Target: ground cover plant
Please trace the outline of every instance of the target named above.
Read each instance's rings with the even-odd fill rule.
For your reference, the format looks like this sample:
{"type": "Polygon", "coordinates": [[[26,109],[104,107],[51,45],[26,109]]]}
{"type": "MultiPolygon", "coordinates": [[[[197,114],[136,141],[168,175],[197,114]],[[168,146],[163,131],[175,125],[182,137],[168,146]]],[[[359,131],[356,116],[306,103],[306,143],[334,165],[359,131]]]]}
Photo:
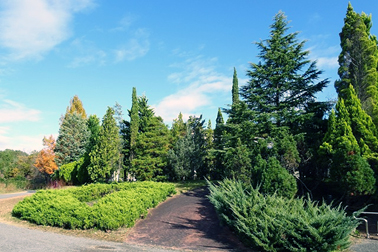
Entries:
{"type": "Polygon", "coordinates": [[[238,181],[225,179],[217,185],[209,183],[210,191],[210,200],[215,207],[221,221],[227,224],[238,234],[242,241],[251,247],[263,251],[329,251],[342,250],[346,248],[350,245],[349,238],[350,234],[358,225],[358,221],[347,215],[345,211],[340,206],[335,208],[324,203],[322,204],[315,203],[308,199],[300,199],[280,197],[275,194],[271,195],[263,195],[258,189],[248,186],[238,181]]]}
{"type": "Polygon", "coordinates": [[[12,211],[12,216],[41,225],[45,225],[61,227],[71,229],[84,229],[97,228],[103,230],[113,230],[123,227],[131,227],[140,216],[147,214],[147,210],[154,207],[168,197],[176,192],[173,184],[168,183],[146,182],[136,182],[132,183],[108,184],[92,184],[80,187],[63,190],[41,190],[32,196],[24,199],[15,206],[12,211]]]}

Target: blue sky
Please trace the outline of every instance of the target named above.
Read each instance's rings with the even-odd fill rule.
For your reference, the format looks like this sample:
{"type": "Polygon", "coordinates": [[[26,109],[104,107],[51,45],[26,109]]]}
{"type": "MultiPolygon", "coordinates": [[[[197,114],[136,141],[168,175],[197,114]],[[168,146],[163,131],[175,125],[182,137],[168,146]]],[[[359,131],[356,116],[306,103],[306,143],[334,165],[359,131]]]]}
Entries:
{"type": "MultiPolygon", "coordinates": [[[[258,49],[252,42],[267,39],[274,15],[281,10],[287,15],[291,27],[290,32],[300,31],[299,40],[307,40],[306,49],[311,51],[310,58],[318,61],[318,68],[324,70],[323,78],[330,78],[330,86],[317,96],[323,100],[336,98],[333,84],[337,77],[337,58],[340,51],[339,33],[342,28],[348,2],[343,0],[294,1],[276,0],[255,1],[195,0],[186,1],[168,0],[146,0],[140,1],[110,0],[1,0],[0,5],[0,150],[9,149],[28,151],[42,149],[43,136],[58,135],[59,119],[65,112],[71,98],[76,94],[81,99],[87,114],[95,114],[102,118],[108,106],[113,106],[117,101],[122,107],[125,115],[130,107],[132,87],[136,86],[138,95],[146,95],[156,114],[161,116],[169,126],[181,111],[185,117],[202,114],[205,119],[214,123],[218,107],[227,107],[231,102],[231,91],[233,68],[237,70],[240,86],[247,81],[245,74],[250,62],[257,62],[258,49]]],[[[355,11],[373,14],[372,34],[378,34],[378,28],[374,24],[378,0],[361,0],[352,2],[355,11]]]]}

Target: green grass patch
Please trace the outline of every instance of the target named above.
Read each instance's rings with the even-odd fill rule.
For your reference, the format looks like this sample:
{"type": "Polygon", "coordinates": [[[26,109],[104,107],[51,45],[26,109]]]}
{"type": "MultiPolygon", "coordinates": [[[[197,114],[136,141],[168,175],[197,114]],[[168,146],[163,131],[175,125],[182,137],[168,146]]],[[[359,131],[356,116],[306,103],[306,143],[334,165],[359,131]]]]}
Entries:
{"type": "Polygon", "coordinates": [[[179,181],[174,183],[177,191],[179,192],[177,193],[181,193],[196,189],[197,188],[205,186],[207,186],[207,181],[205,180],[191,180],[189,181],[179,181]]]}
{"type": "Polygon", "coordinates": [[[148,209],[154,207],[168,197],[176,192],[174,184],[168,183],[146,182],[136,182],[132,183],[108,184],[94,184],[62,190],[41,190],[32,196],[24,199],[15,206],[12,211],[12,216],[41,225],[45,225],[61,227],[69,229],[88,229],[95,228],[103,230],[113,230],[123,227],[131,227],[140,216],[146,214],[148,209]],[[93,206],[88,205],[91,201],[93,206]]]}

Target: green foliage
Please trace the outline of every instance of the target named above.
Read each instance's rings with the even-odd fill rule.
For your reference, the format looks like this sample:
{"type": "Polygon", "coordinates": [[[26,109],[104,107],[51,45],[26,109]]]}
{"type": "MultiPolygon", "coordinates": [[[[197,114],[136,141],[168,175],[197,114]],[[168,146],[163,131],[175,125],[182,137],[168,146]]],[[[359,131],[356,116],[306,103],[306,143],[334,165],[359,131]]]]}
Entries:
{"type": "Polygon", "coordinates": [[[241,94],[248,106],[254,113],[252,121],[267,122],[261,125],[265,129],[267,123],[272,123],[278,126],[287,126],[295,130],[301,123],[306,115],[306,108],[308,104],[315,102],[315,94],[323,89],[327,85],[328,79],[317,82],[322,72],[316,68],[316,62],[312,62],[308,59],[309,51],[304,51],[305,41],[298,42],[297,38],[298,32],[286,34],[287,30],[289,29],[287,20],[284,13],[280,12],[275,15],[274,22],[271,26],[270,38],[256,43],[260,51],[258,55],[259,60],[259,64],[251,63],[251,69],[246,73],[250,78],[249,83],[241,88],[241,94]]]}
{"type": "Polygon", "coordinates": [[[342,189],[348,193],[367,194],[374,193],[375,189],[374,185],[375,181],[374,174],[366,160],[365,156],[370,157],[372,150],[376,151],[377,140],[376,135],[376,129],[370,117],[361,109],[361,105],[351,84],[348,89],[343,90],[345,100],[340,97],[336,107],[336,112],[332,112],[329,119],[329,124],[328,131],[324,138],[323,143],[320,147],[319,152],[323,160],[324,165],[328,167],[330,171],[331,179],[342,189]]]}
{"type": "Polygon", "coordinates": [[[342,93],[343,89],[348,89],[351,84],[356,91],[357,96],[361,103],[362,109],[370,116],[371,116],[375,124],[378,125],[378,111],[377,107],[378,101],[378,88],[377,84],[378,78],[377,68],[378,64],[378,53],[376,36],[371,35],[370,32],[372,25],[371,15],[369,16],[364,13],[358,14],[354,11],[352,6],[349,2],[344,22],[344,26],[340,34],[341,48],[342,50],[339,56],[339,68],[338,73],[341,79],[335,82],[335,86],[338,93],[342,98],[345,98],[342,93]]]}
{"type": "Polygon", "coordinates": [[[106,114],[104,115],[102,123],[96,143],[89,155],[90,157],[90,163],[88,167],[88,173],[92,181],[104,181],[110,178],[111,172],[117,169],[120,154],[119,149],[120,144],[119,129],[114,118],[114,111],[112,108],[108,107],[106,114]]]}
{"type": "Polygon", "coordinates": [[[250,182],[252,174],[251,171],[251,160],[249,156],[250,152],[246,146],[242,144],[240,139],[238,137],[237,143],[235,148],[230,148],[226,151],[225,156],[226,161],[224,165],[225,169],[224,175],[238,179],[245,182],[250,182]]]}
{"type": "Polygon", "coordinates": [[[90,135],[86,121],[82,116],[82,115],[75,112],[71,113],[67,113],[60,126],[59,133],[54,151],[55,153],[55,161],[59,168],[62,164],[66,164],[77,160],[84,155],[90,135]]]}
{"type": "Polygon", "coordinates": [[[163,168],[164,170],[167,165],[167,156],[170,145],[170,136],[168,128],[163,122],[162,118],[154,116],[147,121],[143,132],[140,132],[137,137],[135,148],[135,156],[131,162],[132,167],[130,171],[134,174],[137,180],[164,180],[166,179],[163,168]]]}
{"type": "Polygon", "coordinates": [[[192,131],[187,127],[187,133],[183,137],[179,138],[175,144],[174,144],[173,148],[168,151],[168,156],[169,164],[172,170],[169,176],[170,180],[185,180],[193,178],[194,172],[193,167],[195,167],[194,163],[195,159],[194,155],[195,145],[192,135],[192,131]]]}
{"type": "MultiPolygon", "coordinates": [[[[21,175],[21,176],[24,174],[20,174],[20,170],[18,164],[18,162],[22,156],[23,157],[29,156],[24,152],[7,149],[3,151],[0,151],[0,178],[8,178],[15,177],[21,175]]],[[[27,170],[26,173],[28,173],[27,170]]]]}
{"type": "Polygon", "coordinates": [[[87,168],[83,167],[85,161],[84,156],[77,161],[72,162],[61,166],[58,171],[58,177],[62,179],[67,183],[71,183],[78,184],[82,181],[80,181],[83,171],[81,171],[87,168]]]}
{"type": "Polygon", "coordinates": [[[279,196],[290,198],[294,197],[297,191],[297,185],[294,176],[289,173],[286,169],[282,167],[279,161],[274,157],[269,157],[268,160],[263,159],[260,155],[257,155],[256,162],[252,174],[252,184],[257,188],[259,188],[259,191],[265,195],[271,195],[275,194],[279,196]]]}
{"type": "Polygon", "coordinates": [[[171,132],[173,140],[173,144],[175,144],[178,139],[185,136],[186,135],[187,127],[184,121],[183,120],[183,116],[181,112],[180,112],[177,119],[174,119],[172,125],[171,132]]]}
{"type": "Polygon", "coordinates": [[[236,68],[234,68],[233,80],[232,91],[232,104],[237,104],[239,101],[239,92],[238,79],[237,75],[236,68]]]}
{"type": "Polygon", "coordinates": [[[226,223],[235,231],[245,244],[260,251],[332,251],[345,249],[350,245],[349,236],[354,229],[358,226],[358,221],[351,217],[347,216],[345,212],[341,207],[333,208],[325,203],[319,204],[310,200],[281,197],[277,195],[264,195],[256,188],[250,187],[240,182],[229,180],[225,180],[216,185],[209,183],[210,193],[209,199],[214,206],[222,222],[226,223]]]}
{"type": "Polygon", "coordinates": [[[147,209],[154,207],[159,203],[165,200],[167,196],[171,195],[175,193],[175,188],[173,184],[148,182],[139,182],[135,183],[109,184],[93,184],[86,186],[64,190],[42,190],[18,203],[14,208],[12,212],[13,216],[41,225],[47,225],[61,227],[71,229],[84,229],[97,228],[103,230],[113,230],[123,226],[131,227],[140,216],[147,214],[147,209]],[[96,201],[92,207],[86,203],[96,201]]]}

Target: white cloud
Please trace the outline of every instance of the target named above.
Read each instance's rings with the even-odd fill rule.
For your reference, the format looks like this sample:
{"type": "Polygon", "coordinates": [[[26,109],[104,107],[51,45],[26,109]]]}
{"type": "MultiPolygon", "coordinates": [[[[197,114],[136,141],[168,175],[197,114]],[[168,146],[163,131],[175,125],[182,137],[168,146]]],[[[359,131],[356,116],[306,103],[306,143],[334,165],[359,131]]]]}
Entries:
{"type": "Polygon", "coordinates": [[[320,57],[316,58],[318,68],[322,69],[323,68],[331,69],[336,68],[339,66],[338,61],[338,57],[336,56],[334,57],[320,57]]]}
{"type": "Polygon", "coordinates": [[[106,52],[102,50],[97,48],[91,41],[86,40],[83,38],[79,38],[74,40],[71,44],[72,48],[74,48],[75,52],[75,55],[80,55],[74,57],[72,61],[68,64],[68,67],[73,68],[80,67],[91,64],[95,63],[99,65],[103,65],[106,63],[107,59],[107,54],[106,52]]]}
{"type": "MultiPolygon", "coordinates": [[[[215,58],[211,59],[204,59],[200,56],[195,58],[189,59],[181,64],[176,64],[172,66],[183,68],[181,72],[175,72],[168,76],[168,80],[179,85],[184,87],[180,89],[175,93],[164,98],[157,104],[153,106],[157,115],[162,116],[166,122],[171,122],[181,112],[186,119],[191,115],[196,114],[200,108],[214,106],[214,97],[229,93],[231,97],[232,78],[216,71],[214,65],[217,61],[215,58]]],[[[232,77],[232,70],[230,75],[232,77]]]]}
{"type": "Polygon", "coordinates": [[[115,58],[115,62],[121,62],[125,60],[130,61],[143,56],[146,55],[149,50],[150,46],[149,38],[149,34],[146,30],[142,29],[138,29],[126,43],[118,47],[118,49],[114,50],[115,58]]]}
{"type": "Polygon", "coordinates": [[[33,151],[39,151],[44,148],[43,147],[42,140],[44,136],[40,135],[36,136],[17,136],[11,137],[10,135],[10,131],[8,127],[0,127],[0,150],[10,149],[13,150],[20,150],[29,153],[33,151]]]}
{"type": "Polygon", "coordinates": [[[14,60],[27,59],[27,58],[40,59],[43,54],[47,52],[66,39],[71,35],[70,23],[73,13],[80,11],[92,6],[92,0],[67,0],[63,1],[47,0],[7,0],[2,2],[1,6],[2,10],[0,13],[0,45],[10,50],[10,55],[8,59],[14,60]]]}
{"type": "Polygon", "coordinates": [[[40,118],[41,111],[38,110],[25,107],[25,105],[15,102],[11,100],[4,99],[0,105],[0,123],[6,123],[24,121],[38,121],[40,118]]]}

